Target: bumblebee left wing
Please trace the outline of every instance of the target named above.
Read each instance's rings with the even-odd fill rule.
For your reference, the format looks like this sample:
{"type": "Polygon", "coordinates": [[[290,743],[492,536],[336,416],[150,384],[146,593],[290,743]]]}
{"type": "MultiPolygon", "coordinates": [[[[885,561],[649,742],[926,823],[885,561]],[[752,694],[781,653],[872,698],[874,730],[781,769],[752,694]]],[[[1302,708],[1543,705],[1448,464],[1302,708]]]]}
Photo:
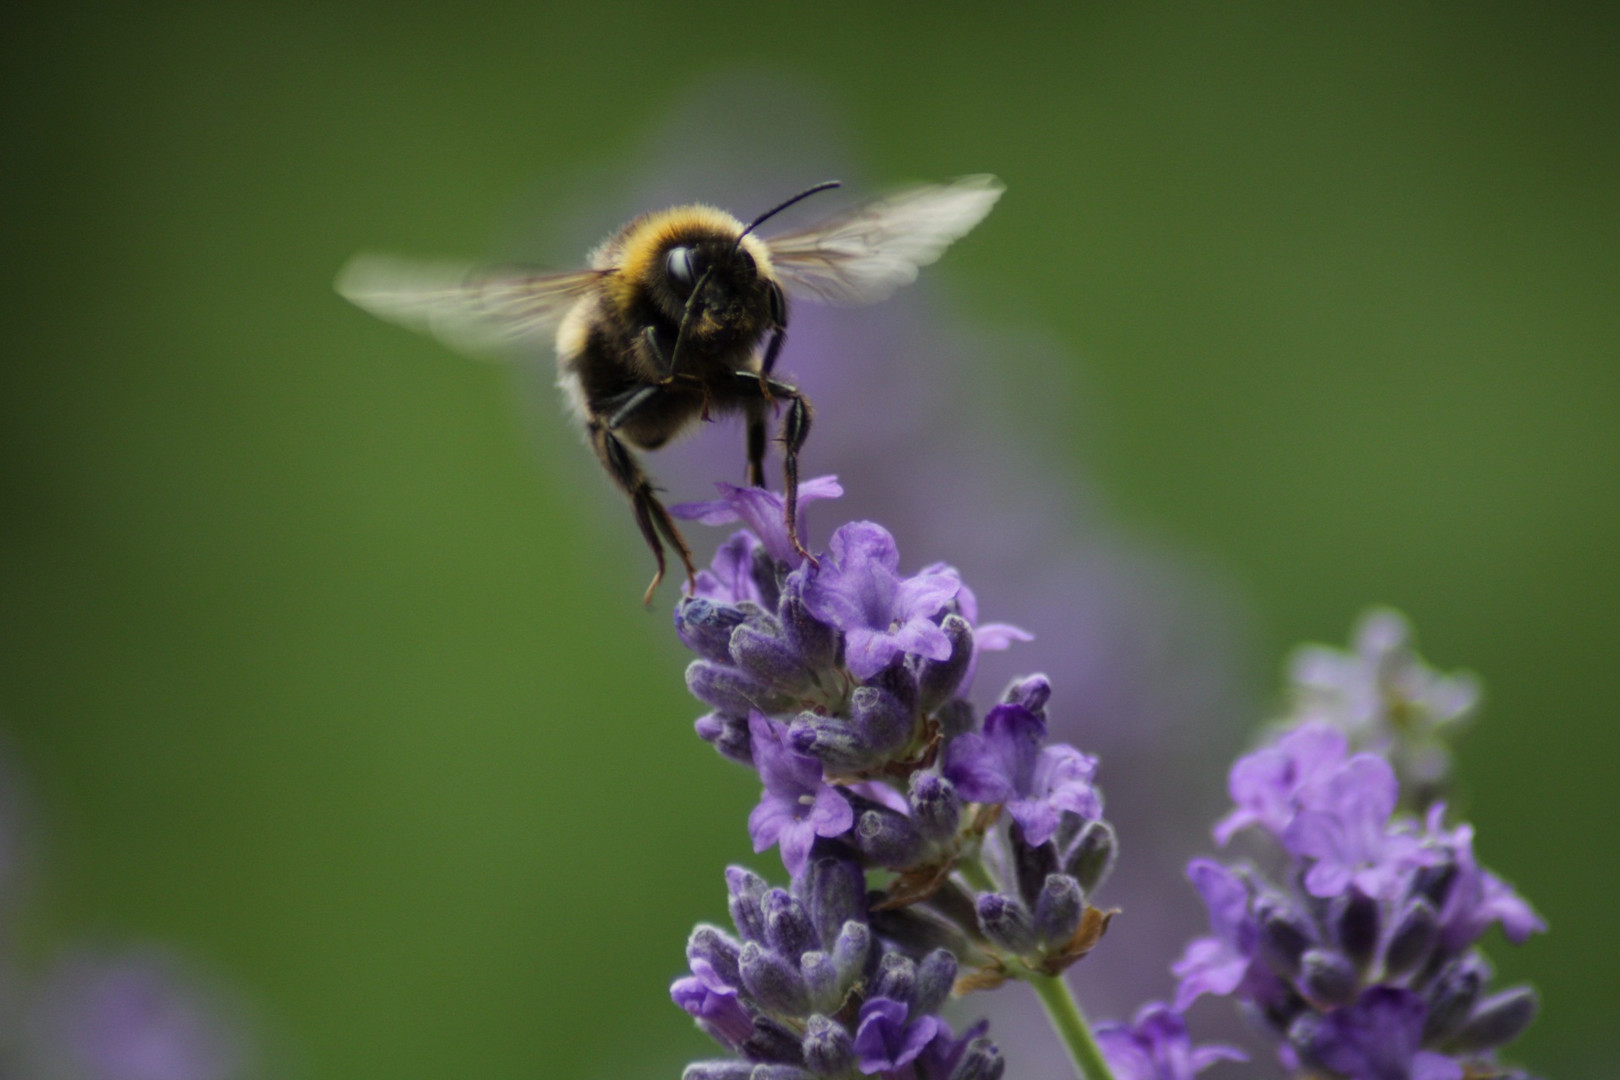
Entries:
{"type": "Polygon", "coordinates": [[[791,293],[838,304],[863,304],[885,299],[898,287],[914,282],[919,268],[936,261],[947,247],[977,225],[988,213],[1005,189],[993,175],[974,175],[947,184],[914,187],[857,207],[813,227],[768,239],[773,267],[791,293]]]}
{"type": "Polygon", "coordinates": [[[334,285],[341,296],[376,316],[414,330],[430,333],[459,351],[486,353],[529,341],[546,342],[567,313],[609,271],[593,270],[548,274],[511,269],[488,269],[448,263],[425,263],[385,256],[361,255],[351,260],[339,274],[334,285]]]}

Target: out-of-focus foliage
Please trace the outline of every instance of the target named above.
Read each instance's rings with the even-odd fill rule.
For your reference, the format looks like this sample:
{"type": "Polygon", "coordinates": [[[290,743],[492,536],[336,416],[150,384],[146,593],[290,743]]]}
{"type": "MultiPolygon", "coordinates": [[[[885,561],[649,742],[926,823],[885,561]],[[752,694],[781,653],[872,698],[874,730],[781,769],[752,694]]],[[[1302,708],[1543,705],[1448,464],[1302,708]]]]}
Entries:
{"type": "MultiPolygon", "coordinates": [[[[45,832],[18,946],[37,955],[88,931],[172,941],[255,995],[298,1072],[312,1077],[603,1076],[671,1068],[702,1043],[664,994],[690,923],[723,916],[714,868],[749,855],[740,821],[756,794],[692,735],[671,635],[634,602],[648,569],[623,510],[565,437],[536,453],[505,376],[369,320],[330,293],[331,274],[357,248],[460,256],[505,252],[529,223],[558,216],[534,195],[636,156],[672,106],[742,66],[762,93],[816,94],[846,128],[846,152],[880,182],[994,170],[1010,187],[992,220],[936,271],[956,310],[1011,343],[977,389],[1012,440],[1042,419],[1053,465],[1087,468],[1127,527],[1190,554],[1248,598],[1255,616],[1250,683],[1263,694],[1294,640],[1331,640],[1370,601],[1410,612],[1435,663],[1481,673],[1488,716],[1458,752],[1484,859],[1534,896],[1553,932],[1521,950],[1496,950],[1504,982],[1536,981],[1544,1012],[1515,1054],[1549,1076],[1599,1075],[1615,1056],[1608,900],[1615,884],[1605,792],[1620,745],[1612,713],[1620,611],[1620,355],[1619,16],[1596,5],[1199,9],[1178,5],[944,13],[933,5],[522,5],[469,10],[396,5],[21,6],[0,15],[4,364],[0,369],[0,713],[45,832]],[[1019,334],[1060,341],[1072,367],[1025,364],[1019,334]]],[[[1124,839],[1120,874],[1151,856],[1124,839]]]]}

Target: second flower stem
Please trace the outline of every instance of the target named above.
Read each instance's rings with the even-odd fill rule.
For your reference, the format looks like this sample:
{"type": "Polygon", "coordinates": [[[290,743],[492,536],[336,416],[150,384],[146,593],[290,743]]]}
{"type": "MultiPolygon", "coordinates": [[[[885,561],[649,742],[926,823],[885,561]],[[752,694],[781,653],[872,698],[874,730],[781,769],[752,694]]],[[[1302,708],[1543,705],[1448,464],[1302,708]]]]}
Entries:
{"type": "Polygon", "coordinates": [[[1054,1028],[1068,1050],[1082,1080],[1114,1080],[1113,1075],[1093,1035],[1087,1022],[1064,979],[1060,976],[1030,975],[1028,981],[1040,999],[1054,1028]]]}

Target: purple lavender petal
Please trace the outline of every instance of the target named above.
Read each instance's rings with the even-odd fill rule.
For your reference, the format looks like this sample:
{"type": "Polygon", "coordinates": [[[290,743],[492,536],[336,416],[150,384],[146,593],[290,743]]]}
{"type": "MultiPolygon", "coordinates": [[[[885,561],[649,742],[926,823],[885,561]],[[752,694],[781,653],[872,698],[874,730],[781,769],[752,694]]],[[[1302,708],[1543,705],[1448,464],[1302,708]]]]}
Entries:
{"type": "Polygon", "coordinates": [[[1229,792],[1237,808],[1215,826],[1215,839],[1223,847],[1235,832],[1252,824],[1259,824],[1275,835],[1281,835],[1297,809],[1295,797],[1300,788],[1331,771],[1343,762],[1348,751],[1347,738],[1342,732],[1326,724],[1307,723],[1289,732],[1275,744],[1238,759],[1229,774],[1229,792]]]}
{"type": "Polygon", "coordinates": [[[964,800],[985,803],[1003,803],[1030,795],[1036,760],[1046,733],[1046,725],[1039,717],[1021,705],[1003,704],[992,709],[985,719],[982,732],[962,735],[948,744],[943,769],[964,800]]]}
{"type": "Polygon", "coordinates": [[[1432,846],[1448,853],[1457,867],[1457,875],[1439,913],[1441,943],[1448,952],[1459,952],[1482,936],[1493,923],[1500,922],[1505,936],[1516,945],[1525,941],[1531,933],[1547,931],[1546,923],[1508,884],[1479,866],[1472,849],[1473,827],[1465,823],[1447,831],[1443,825],[1445,805],[1437,804],[1428,811],[1426,826],[1427,838],[1432,846]]]}
{"type": "Polygon", "coordinates": [[[1187,875],[1204,900],[1214,937],[1195,938],[1172,966],[1172,972],[1180,981],[1176,998],[1176,1009],[1185,1009],[1200,995],[1206,993],[1222,996],[1232,993],[1244,979],[1258,948],[1258,927],[1249,912],[1249,889],[1245,882],[1223,865],[1208,859],[1195,859],[1188,865],[1187,875]]]}
{"type": "Polygon", "coordinates": [[[861,1006],[855,1044],[860,1070],[869,1075],[880,1071],[900,1069],[918,1057],[939,1032],[941,1023],[935,1016],[924,1016],[911,1023],[906,1023],[909,1010],[906,1004],[877,996],[861,1006]]]}
{"type": "Polygon", "coordinates": [[[1355,1003],[1327,1014],[1311,1035],[1310,1054],[1327,1067],[1345,1075],[1380,1080],[1460,1080],[1464,1073],[1460,1065],[1443,1056],[1419,1050],[1426,1008],[1420,996],[1405,989],[1376,986],[1364,991],[1355,1003]]]}
{"type": "Polygon", "coordinates": [[[761,545],[754,535],[746,531],[737,531],[719,546],[711,562],[710,568],[699,572],[696,579],[695,596],[730,604],[748,601],[758,603],[762,600],[752,578],[753,551],[761,545]]]}
{"type": "Polygon", "coordinates": [[[755,711],[750,714],[749,727],[755,762],[764,785],[761,800],[749,816],[748,829],[756,852],[778,844],[785,866],[795,876],[803,871],[816,836],[839,836],[853,825],[855,813],[845,797],[821,779],[821,764],[817,759],[794,752],[788,743],[786,727],[755,711]]]}
{"type": "Polygon", "coordinates": [[[950,641],[932,620],[960,591],[961,582],[952,571],[925,572],[911,579],[898,578],[898,551],[889,532],[872,522],[853,522],[838,528],[830,541],[830,555],[817,567],[811,567],[803,592],[806,608],[818,619],[846,633],[846,664],[859,679],[872,678],[904,651],[941,661],[950,656],[950,641]]]}
{"type": "Polygon", "coordinates": [[[739,1001],[735,990],[723,987],[718,989],[700,977],[687,976],[676,980],[670,987],[671,999],[692,1017],[710,1036],[730,1050],[737,1052],[752,1033],[752,1020],[739,1001]]]}
{"type": "MultiPolygon", "coordinates": [[[[801,561],[787,534],[784,515],[784,496],[759,487],[740,487],[718,481],[715,485],[721,496],[718,500],[684,503],[669,507],[670,514],[677,518],[697,521],[706,525],[720,525],[740,521],[761,541],[774,560],[793,566],[801,561]]],[[[835,476],[821,476],[800,483],[798,495],[799,506],[816,501],[840,497],[844,493],[835,476]]]]}
{"type": "Polygon", "coordinates": [[[1330,897],[1341,893],[1353,883],[1369,896],[1389,900],[1402,887],[1406,871],[1434,860],[1414,834],[1389,825],[1399,795],[1394,770],[1385,759],[1369,754],[1358,754],[1332,773],[1303,786],[1298,794],[1302,807],[1284,831],[1282,841],[1293,854],[1317,860],[1306,873],[1305,886],[1313,896],[1330,897]]]}
{"type": "Polygon", "coordinates": [[[1150,1002],[1138,1011],[1131,1024],[1113,1022],[1096,1025],[1096,1038],[1118,1080],[1193,1080],[1197,1073],[1220,1060],[1247,1061],[1247,1055],[1232,1047],[1215,1044],[1194,1049],[1180,1011],[1158,1002],[1150,1002]]]}

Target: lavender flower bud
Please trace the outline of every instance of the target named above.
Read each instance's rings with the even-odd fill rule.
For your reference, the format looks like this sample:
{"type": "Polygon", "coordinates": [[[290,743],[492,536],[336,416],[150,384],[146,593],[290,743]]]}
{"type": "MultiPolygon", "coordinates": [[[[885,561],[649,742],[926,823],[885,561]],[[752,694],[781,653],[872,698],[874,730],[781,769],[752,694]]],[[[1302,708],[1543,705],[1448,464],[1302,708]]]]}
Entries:
{"type": "Polygon", "coordinates": [[[1449,858],[1439,864],[1418,869],[1414,875],[1411,890],[1412,895],[1428,900],[1436,910],[1443,908],[1460,874],[1460,869],[1453,859],[1449,858]]]}
{"type": "Polygon", "coordinates": [[[733,630],[745,621],[745,613],[740,608],[698,597],[686,597],[677,604],[674,614],[675,627],[682,642],[705,659],[722,664],[730,664],[729,643],[733,630]]]}
{"type": "Polygon", "coordinates": [[[720,712],[735,715],[747,715],[752,707],[766,713],[783,712],[791,703],[790,698],[763,685],[741,671],[699,659],[691,663],[686,670],[686,681],[689,691],[703,703],[720,712]]]}
{"type": "Polygon", "coordinates": [[[783,956],[796,960],[805,952],[820,948],[820,941],[808,912],[802,904],[785,889],[773,888],[767,892],[762,902],[765,921],[765,943],[783,956]]]}
{"type": "Polygon", "coordinates": [[[968,939],[957,927],[916,906],[901,909],[874,911],[870,917],[873,931],[910,955],[921,956],[937,948],[945,948],[961,956],[972,948],[968,939]]]}
{"type": "Polygon", "coordinates": [[[803,1042],[803,1052],[806,1063],[812,1071],[825,1077],[848,1072],[855,1063],[855,1051],[852,1037],[844,1026],[820,1014],[809,1017],[803,1042]]]}
{"type": "Polygon", "coordinates": [[[741,1048],[741,1052],[753,1062],[758,1062],[788,1065],[803,1065],[803,1056],[800,1038],[792,1028],[770,1017],[756,1016],[753,1022],[753,1032],[741,1048]]]}
{"type": "Polygon", "coordinates": [[[838,933],[833,946],[832,957],[840,978],[841,988],[845,991],[863,974],[871,945],[871,932],[866,923],[852,920],[845,923],[838,933]]]}
{"type": "Polygon", "coordinates": [[[1097,820],[1085,824],[1064,860],[1063,872],[1076,879],[1085,894],[1091,895],[1107,880],[1117,859],[1118,851],[1117,837],[1112,826],[1105,821],[1097,820]]]}
{"type": "Polygon", "coordinates": [[[947,740],[976,729],[978,721],[973,706],[964,699],[957,698],[949,701],[934,712],[943,737],[947,740]]]}
{"type": "Polygon", "coordinates": [[[796,963],[791,965],[779,954],[754,942],[747,942],[740,953],[739,967],[744,989],[765,1009],[782,1016],[799,1016],[808,1013],[810,1005],[808,989],[796,963]]]}
{"type": "Polygon", "coordinates": [[[800,970],[808,989],[812,1008],[826,1012],[836,1011],[843,999],[843,989],[837,967],[828,952],[815,950],[803,953],[800,959],[800,970]]]}
{"type": "Polygon", "coordinates": [[[1005,1070],[1005,1061],[1001,1055],[998,1047],[988,1039],[981,1038],[973,1041],[969,1046],[963,1057],[951,1075],[950,1080],[1000,1080],[1005,1070]]]}
{"type": "Polygon", "coordinates": [[[754,1067],[750,1075],[751,1080],[814,1080],[814,1075],[809,1071],[796,1065],[778,1064],[761,1064],[754,1067]]]}
{"type": "Polygon", "coordinates": [[[866,686],[881,690],[894,697],[899,703],[908,720],[917,713],[918,689],[915,673],[897,657],[895,662],[865,681],[866,686]]]}
{"type": "Polygon", "coordinates": [[[965,675],[974,655],[973,631],[967,620],[956,614],[949,614],[943,620],[939,627],[950,641],[951,655],[943,661],[923,660],[918,673],[918,703],[922,713],[931,713],[953,696],[965,675]]]}
{"type": "Polygon", "coordinates": [[[1397,977],[1414,969],[1427,959],[1438,937],[1438,917],[1435,909],[1428,900],[1421,897],[1410,902],[1399,918],[1384,951],[1384,975],[1386,979],[1397,977]]]}
{"type": "Polygon", "coordinates": [[[813,617],[805,606],[803,595],[805,576],[801,570],[789,575],[783,588],[778,611],[784,636],[811,671],[822,670],[833,666],[837,647],[837,631],[813,617]]]}
{"type": "Polygon", "coordinates": [[[880,687],[867,685],[856,688],[851,694],[849,708],[852,721],[864,737],[864,741],[874,754],[885,755],[902,747],[911,737],[914,727],[914,717],[911,710],[900,697],[880,687]]]}
{"type": "Polygon", "coordinates": [[[1031,916],[1027,909],[1015,898],[996,893],[987,893],[979,896],[976,904],[979,927],[987,940],[1004,950],[1017,954],[1023,954],[1032,951],[1035,945],[1035,932],[1031,916]]]}
{"type": "Polygon", "coordinates": [[[734,924],[746,941],[764,941],[765,923],[762,900],[769,887],[764,879],[743,867],[731,866],[725,872],[729,895],[728,906],[734,924]]]}
{"type": "Polygon", "coordinates": [[[1014,680],[1008,687],[1001,698],[1004,703],[1020,705],[1044,720],[1044,707],[1051,695],[1051,685],[1049,679],[1043,674],[1035,674],[1014,680]]]}
{"type": "Polygon", "coordinates": [[[743,765],[753,766],[751,738],[747,719],[718,713],[710,713],[696,720],[694,727],[700,738],[709,743],[724,757],[743,765]]]}
{"type": "Polygon", "coordinates": [[[749,1080],[755,1065],[750,1061],[724,1060],[694,1062],[686,1066],[682,1075],[682,1080],[749,1080]]]}
{"type": "Polygon", "coordinates": [[[1518,987],[1494,995],[1479,1003],[1450,1042],[1457,1050],[1470,1053],[1490,1050],[1516,1039],[1532,1022],[1538,1009],[1538,998],[1534,990],[1528,987],[1518,987]]]}
{"type": "Polygon", "coordinates": [[[740,668],[762,684],[787,694],[797,694],[811,685],[811,675],[798,651],[781,636],[766,629],[745,623],[735,628],[730,637],[730,654],[740,668]]]}
{"type": "Polygon", "coordinates": [[[1316,948],[1307,950],[1301,958],[1299,979],[1302,989],[1310,1000],[1329,1006],[1344,1005],[1355,999],[1359,981],[1355,966],[1345,957],[1332,950],[1316,948]]]}
{"type": "Polygon", "coordinates": [[[1423,1031],[1423,1042],[1428,1045],[1444,1042],[1462,1026],[1469,1016],[1490,973],[1489,967],[1477,953],[1470,953],[1447,965],[1437,976],[1427,995],[1427,1010],[1423,1031]]]}
{"type": "Polygon", "coordinates": [[[738,965],[741,946],[727,934],[712,925],[699,924],[693,931],[689,939],[686,954],[694,972],[701,975],[710,974],[724,985],[738,990],[742,985],[738,965]],[[705,971],[699,971],[699,965],[704,965],[705,971]]]}
{"type": "Polygon", "coordinates": [[[1049,842],[1034,847],[1026,841],[1022,828],[1014,823],[1009,832],[1015,878],[1019,894],[1025,904],[1033,906],[1041,892],[1049,875],[1057,871],[1058,864],[1056,845],[1049,842]]]}
{"type": "Polygon", "coordinates": [[[1080,924],[1084,908],[1083,894],[1078,883],[1070,876],[1053,873],[1047,876],[1035,904],[1034,913],[1034,928],[1041,942],[1048,947],[1061,946],[1072,938],[1080,924]]]}
{"type": "Polygon", "coordinates": [[[809,911],[820,943],[826,945],[836,940],[845,922],[864,919],[866,910],[865,883],[864,874],[856,864],[846,859],[822,858],[814,861],[795,883],[801,900],[809,911]]]}
{"type": "Polygon", "coordinates": [[[887,953],[880,961],[878,970],[867,996],[883,997],[904,1004],[910,1009],[914,1009],[917,975],[917,965],[913,960],[901,954],[887,953]]]}
{"type": "Polygon", "coordinates": [[[1292,978],[1300,972],[1304,953],[1313,944],[1313,934],[1307,921],[1284,899],[1273,894],[1265,894],[1255,900],[1256,921],[1259,925],[1259,953],[1273,971],[1286,978],[1292,978]]]}
{"type": "Polygon", "coordinates": [[[917,863],[923,852],[925,843],[921,835],[906,817],[885,808],[870,808],[860,814],[854,832],[854,840],[860,851],[876,864],[892,869],[903,869],[917,863]]]}
{"type": "Polygon", "coordinates": [[[947,950],[937,949],[926,955],[917,967],[914,1010],[918,1014],[936,1014],[949,998],[954,985],[958,969],[957,957],[947,950]]]}
{"type": "Polygon", "coordinates": [[[908,802],[912,821],[924,838],[935,843],[946,841],[954,837],[960,825],[961,803],[953,784],[937,773],[919,771],[912,774],[909,787],[908,802]]]}
{"type": "Polygon", "coordinates": [[[1352,886],[1336,909],[1334,918],[1337,940],[1344,952],[1358,968],[1365,969],[1376,954],[1381,932],[1381,921],[1378,901],[1352,886]]]}
{"type": "Polygon", "coordinates": [[[834,772],[856,772],[882,761],[883,754],[870,744],[861,728],[843,720],[821,716],[811,712],[805,712],[791,722],[788,732],[789,743],[797,753],[815,757],[834,772]]]}

